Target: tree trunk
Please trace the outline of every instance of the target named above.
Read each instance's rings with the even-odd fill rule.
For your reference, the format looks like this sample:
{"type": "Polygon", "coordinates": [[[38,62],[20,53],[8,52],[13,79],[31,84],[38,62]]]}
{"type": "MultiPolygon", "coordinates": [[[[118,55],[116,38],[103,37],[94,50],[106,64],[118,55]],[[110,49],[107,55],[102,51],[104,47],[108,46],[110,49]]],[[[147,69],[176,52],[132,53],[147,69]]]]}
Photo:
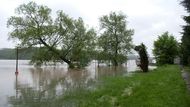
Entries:
{"type": "Polygon", "coordinates": [[[69,65],[69,68],[74,68],[74,66],[72,62],[64,57],[65,56],[60,55],[60,54],[57,50],[50,46],[44,41],[40,38],[39,37],[40,42],[45,46],[51,51],[55,53],[58,57],[69,65]]]}
{"type": "Polygon", "coordinates": [[[119,41],[118,43],[118,37],[116,33],[117,32],[115,28],[115,38],[116,40],[115,49],[114,62],[114,66],[118,66],[118,45],[119,41]]]}

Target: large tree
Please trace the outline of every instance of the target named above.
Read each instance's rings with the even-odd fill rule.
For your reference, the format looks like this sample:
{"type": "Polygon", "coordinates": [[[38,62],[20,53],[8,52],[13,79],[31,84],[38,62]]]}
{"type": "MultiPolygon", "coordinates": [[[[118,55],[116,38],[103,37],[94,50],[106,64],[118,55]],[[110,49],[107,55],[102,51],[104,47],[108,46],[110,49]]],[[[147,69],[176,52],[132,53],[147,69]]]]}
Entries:
{"type": "Polygon", "coordinates": [[[190,0],[183,0],[181,3],[185,8],[188,13],[188,15],[183,17],[183,18],[187,24],[188,25],[183,26],[183,31],[182,33],[183,35],[181,40],[182,42],[181,46],[182,50],[181,48],[183,64],[185,65],[190,64],[190,13],[189,15],[190,11],[190,0]]]}
{"type": "Polygon", "coordinates": [[[100,26],[102,34],[101,35],[99,39],[99,44],[101,48],[105,53],[106,51],[107,56],[111,61],[114,66],[118,66],[118,64],[125,62],[121,59],[125,59],[126,61],[126,56],[128,52],[129,52],[132,47],[132,40],[133,30],[129,29],[127,29],[127,25],[126,16],[122,13],[111,12],[109,15],[105,15],[100,18],[100,26]]]}
{"type": "MultiPolygon", "coordinates": [[[[75,20],[71,18],[67,15],[60,11],[57,12],[57,17],[54,21],[51,15],[51,9],[46,6],[40,5],[35,4],[37,3],[31,2],[30,3],[21,5],[16,9],[17,16],[13,16],[9,18],[8,23],[8,27],[11,26],[12,28],[12,32],[10,32],[10,38],[17,39],[20,41],[22,46],[35,46],[39,47],[47,48],[46,51],[40,51],[43,52],[50,51],[53,56],[48,58],[54,58],[59,59],[67,63],[70,67],[74,67],[74,66],[73,62],[77,62],[79,65],[84,62],[84,61],[80,59],[86,58],[86,57],[89,52],[88,51],[92,50],[92,49],[94,38],[96,34],[94,30],[92,29],[87,29],[84,24],[82,18],[77,19],[75,20]],[[80,53],[85,53],[85,56],[84,54],[80,53]]],[[[42,60],[44,58],[40,58],[41,61],[42,60]]]]}
{"type": "Polygon", "coordinates": [[[157,64],[161,65],[166,64],[173,64],[174,62],[174,58],[177,56],[179,52],[178,43],[175,39],[173,35],[172,35],[167,32],[164,33],[158,37],[158,40],[154,41],[154,45],[153,54],[155,55],[157,64]]]}

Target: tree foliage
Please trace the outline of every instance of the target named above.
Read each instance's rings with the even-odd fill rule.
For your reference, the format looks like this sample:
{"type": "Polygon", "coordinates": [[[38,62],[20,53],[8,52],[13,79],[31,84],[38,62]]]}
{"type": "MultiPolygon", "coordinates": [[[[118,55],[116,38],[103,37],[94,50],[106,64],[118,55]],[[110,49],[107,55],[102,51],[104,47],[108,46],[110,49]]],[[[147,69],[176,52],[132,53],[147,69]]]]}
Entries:
{"type": "Polygon", "coordinates": [[[181,41],[182,41],[181,45],[181,49],[182,57],[181,55],[183,62],[184,65],[190,64],[190,14],[189,16],[190,10],[190,1],[188,0],[183,0],[181,3],[185,8],[188,13],[188,15],[183,17],[183,18],[187,25],[183,26],[183,30],[182,34],[183,34],[181,41]]]}
{"type": "Polygon", "coordinates": [[[179,49],[178,48],[178,43],[173,36],[174,35],[172,35],[167,32],[164,33],[158,37],[158,40],[154,41],[154,45],[153,54],[155,55],[157,64],[161,65],[166,64],[173,64],[174,62],[174,58],[178,55],[179,51],[178,53],[179,49]]]}
{"type": "Polygon", "coordinates": [[[188,13],[190,13],[190,1],[188,0],[182,0],[181,3],[185,8],[188,13]]]}
{"type": "MultiPolygon", "coordinates": [[[[10,38],[13,39],[18,39],[21,43],[22,46],[26,46],[31,47],[29,46],[44,47],[42,48],[46,51],[41,51],[40,55],[41,54],[45,54],[43,55],[47,54],[47,50],[52,52],[50,53],[55,55],[52,56],[55,56],[61,60],[67,63],[70,67],[74,67],[75,66],[73,62],[77,62],[80,65],[87,65],[90,59],[89,58],[88,51],[92,51],[94,44],[94,39],[96,35],[96,33],[94,29],[88,29],[85,25],[82,19],[83,18],[74,19],[63,13],[63,11],[58,11],[57,13],[57,17],[54,21],[51,15],[51,9],[46,6],[41,5],[37,5],[37,4],[33,2],[29,2],[28,4],[24,4],[19,6],[16,10],[17,16],[13,16],[9,18],[8,23],[8,27],[12,26],[12,30],[10,33],[10,38]],[[80,61],[82,60],[80,59],[86,59],[84,60],[80,61]]],[[[34,55],[38,55],[36,60],[37,61],[38,59],[43,61],[41,56],[40,58],[38,54],[34,55]]],[[[49,57],[50,59],[51,61],[51,57],[49,57]]]]}
{"type": "Polygon", "coordinates": [[[108,56],[103,59],[107,58],[107,60],[111,60],[112,64],[115,66],[117,66],[122,63],[126,60],[126,56],[128,52],[129,52],[132,47],[132,40],[133,30],[129,29],[127,29],[127,24],[126,17],[125,15],[121,13],[111,12],[109,15],[105,15],[100,18],[100,26],[102,34],[100,36],[98,40],[99,41],[98,43],[101,49],[106,53],[103,54],[108,56]]]}
{"type": "Polygon", "coordinates": [[[140,65],[139,65],[143,72],[148,72],[148,63],[149,65],[147,50],[146,52],[146,47],[142,42],[141,45],[135,47],[135,49],[138,53],[140,57],[140,65]]]}

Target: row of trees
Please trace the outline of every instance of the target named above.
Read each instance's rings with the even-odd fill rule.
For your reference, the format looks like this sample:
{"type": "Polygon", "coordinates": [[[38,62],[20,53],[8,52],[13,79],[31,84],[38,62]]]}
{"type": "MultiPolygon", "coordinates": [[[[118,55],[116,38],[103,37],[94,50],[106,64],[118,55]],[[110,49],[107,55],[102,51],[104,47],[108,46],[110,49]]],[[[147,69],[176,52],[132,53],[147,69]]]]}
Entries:
{"type": "Polygon", "coordinates": [[[38,47],[38,52],[37,50],[32,59],[32,62],[39,64],[41,64],[45,61],[62,61],[67,63],[71,68],[76,67],[81,67],[85,66],[93,59],[97,59],[103,61],[111,61],[112,64],[116,66],[122,63],[126,60],[127,56],[126,56],[132,47],[132,40],[133,30],[127,28],[126,16],[124,14],[112,12],[108,15],[100,17],[100,25],[101,33],[97,34],[94,28],[87,28],[82,18],[74,19],[65,14],[63,11],[57,11],[57,17],[52,19],[51,13],[51,9],[46,6],[38,5],[34,2],[30,2],[27,4],[23,4],[19,6],[16,10],[17,16],[13,16],[9,18],[7,23],[8,27],[11,27],[10,38],[19,40],[21,47],[38,47]]]}
{"type": "Polygon", "coordinates": [[[168,32],[166,32],[160,36],[159,36],[158,40],[154,42],[154,48],[153,52],[156,58],[158,64],[173,64],[173,61],[176,56],[179,56],[181,60],[180,59],[181,64],[186,65],[190,65],[190,14],[189,16],[190,10],[190,0],[182,0],[181,3],[185,8],[188,14],[185,16],[183,18],[186,23],[187,24],[182,27],[183,29],[181,41],[181,43],[177,43],[177,42],[172,35],[168,34],[168,32]]]}
{"type": "MultiPolygon", "coordinates": [[[[13,16],[8,19],[7,25],[12,28],[9,38],[14,39],[18,39],[20,42],[20,46],[25,47],[37,47],[38,51],[36,51],[32,58],[32,62],[36,64],[41,64],[45,62],[56,61],[62,61],[67,63],[71,68],[76,67],[83,67],[87,65],[90,61],[94,59],[105,62],[111,62],[112,65],[117,66],[121,64],[127,60],[127,53],[133,48],[132,41],[133,30],[127,29],[127,25],[126,16],[122,13],[111,12],[109,15],[105,15],[99,18],[100,26],[100,32],[102,33],[97,33],[94,28],[88,28],[85,24],[82,18],[74,19],[70,17],[62,11],[57,11],[57,17],[52,19],[51,13],[51,9],[46,6],[38,5],[34,2],[30,2],[27,4],[23,4],[19,6],[16,10],[17,16],[13,16]]],[[[189,50],[190,44],[188,37],[188,25],[184,27],[184,31],[181,44],[178,43],[172,35],[166,32],[159,36],[158,39],[154,42],[154,46],[153,53],[156,58],[156,60],[159,65],[168,64],[173,64],[175,56],[181,56],[184,64],[187,64],[190,54],[189,50]]],[[[182,3],[189,12],[190,9],[188,3],[188,1],[184,0],[182,3]]],[[[184,19],[188,23],[189,16],[185,16],[184,19]]]]}

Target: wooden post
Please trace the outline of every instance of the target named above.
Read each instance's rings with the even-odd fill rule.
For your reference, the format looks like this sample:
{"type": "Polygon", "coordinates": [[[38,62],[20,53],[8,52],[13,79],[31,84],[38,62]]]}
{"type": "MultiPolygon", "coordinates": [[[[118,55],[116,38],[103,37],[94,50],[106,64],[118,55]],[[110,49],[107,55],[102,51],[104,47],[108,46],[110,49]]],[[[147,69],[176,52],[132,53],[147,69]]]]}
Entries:
{"type": "Polygon", "coordinates": [[[15,74],[18,75],[18,46],[16,49],[16,70],[15,74]]]}

